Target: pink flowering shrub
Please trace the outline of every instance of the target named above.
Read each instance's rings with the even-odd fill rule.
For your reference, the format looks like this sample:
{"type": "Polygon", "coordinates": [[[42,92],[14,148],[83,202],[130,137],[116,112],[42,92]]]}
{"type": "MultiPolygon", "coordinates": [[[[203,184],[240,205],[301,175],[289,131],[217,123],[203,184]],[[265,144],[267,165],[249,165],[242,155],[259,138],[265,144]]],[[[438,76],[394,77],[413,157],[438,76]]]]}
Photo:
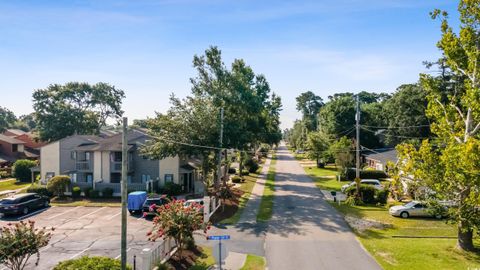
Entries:
{"type": "Polygon", "coordinates": [[[35,222],[30,220],[27,222],[23,221],[13,224],[8,222],[7,226],[0,228],[0,263],[7,267],[8,269],[17,270],[22,270],[32,255],[36,254],[36,260],[35,264],[37,266],[40,258],[39,249],[47,245],[51,237],[51,233],[45,228],[40,228],[42,229],[35,228],[35,222]]]}
{"type": "Polygon", "coordinates": [[[167,238],[173,238],[180,251],[184,249],[188,241],[193,241],[193,235],[196,230],[203,230],[205,234],[209,226],[203,222],[202,210],[203,206],[197,203],[193,203],[187,206],[184,206],[184,200],[173,200],[167,204],[160,206],[156,209],[156,215],[153,220],[153,229],[147,235],[149,236],[149,240],[154,241],[160,238],[166,239],[167,238]]]}

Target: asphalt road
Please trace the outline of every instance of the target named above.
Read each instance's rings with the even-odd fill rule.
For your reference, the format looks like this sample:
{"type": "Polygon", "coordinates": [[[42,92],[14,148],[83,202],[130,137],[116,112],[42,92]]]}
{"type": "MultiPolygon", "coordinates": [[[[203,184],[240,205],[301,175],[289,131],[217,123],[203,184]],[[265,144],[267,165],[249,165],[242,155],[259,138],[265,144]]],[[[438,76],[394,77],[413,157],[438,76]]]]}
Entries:
{"type": "Polygon", "coordinates": [[[269,224],[265,240],[265,251],[268,268],[276,270],[307,269],[363,269],[368,270],[381,269],[374,259],[364,250],[340,214],[325,201],[320,191],[306,174],[303,169],[283,144],[277,152],[277,159],[275,185],[275,194],[273,216],[269,224]]]}

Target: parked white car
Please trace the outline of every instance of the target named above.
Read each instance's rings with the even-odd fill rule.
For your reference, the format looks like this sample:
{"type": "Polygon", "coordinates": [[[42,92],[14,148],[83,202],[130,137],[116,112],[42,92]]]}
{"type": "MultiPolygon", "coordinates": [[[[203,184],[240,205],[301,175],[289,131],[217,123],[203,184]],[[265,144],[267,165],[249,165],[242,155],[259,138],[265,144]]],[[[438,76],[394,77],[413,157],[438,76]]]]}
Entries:
{"type": "Polygon", "coordinates": [[[434,217],[439,219],[442,218],[442,215],[435,215],[435,216],[430,212],[426,203],[417,201],[413,201],[403,205],[393,206],[389,209],[389,213],[393,216],[405,218],[414,217],[434,217]]]}
{"type": "MultiPolygon", "coordinates": [[[[381,190],[384,188],[380,181],[375,179],[364,179],[360,181],[360,184],[368,185],[372,185],[375,189],[380,190],[381,190]]],[[[344,192],[350,187],[355,185],[357,183],[354,181],[350,183],[342,186],[341,189],[342,192],[344,192]]]]}

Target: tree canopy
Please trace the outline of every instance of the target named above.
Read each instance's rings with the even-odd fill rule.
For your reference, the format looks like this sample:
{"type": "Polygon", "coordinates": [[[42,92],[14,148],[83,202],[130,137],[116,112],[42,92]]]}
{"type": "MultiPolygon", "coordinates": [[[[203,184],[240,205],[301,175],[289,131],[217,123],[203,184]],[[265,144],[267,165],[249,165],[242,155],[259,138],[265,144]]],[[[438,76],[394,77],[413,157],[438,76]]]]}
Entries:
{"type": "Polygon", "coordinates": [[[480,200],[480,179],[479,175],[480,155],[480,68],[478,68],[480,60],[480,0],[462,0],[459,5],[460,19],[460,31],[457,35],[449,24],[447,14],[438,10],[432,11],[432,18],[441,18],[441,26],[442,36],[437,45],[442,53],[442,58],[439,62],[443,64],[444,69],[441,75],[437,76],[421,74],[421,86],[426,90],[428,103],[426,112],[432,123],[431,128],[433,133],[438,136],[438,142],[435,144],[428,140],[423,141],[421,147],[417,149],[413,145],[407,144],[398,147],[401,158],[405,161],[400,164],[400,172],[414,175],[415,179],[435,192],[433,196],[437,199],[450,201],[453,205],[449,210],[449,220],[458,224],[458,247],[467,250],[473,250],[473,231],[480,229],[480,214],[478,207],[480,200]]]}
{"type": "Polygon", "coordinates": [[[119,119],[123,113],[121,109],[122,100],[125,96],[124,92],[106,83],[99,83],[92,85],[87,83],[71,82],[64,85],[54,84],[50,85],[45,89],[39,89],[33,92],[33,98],[36,122],[40,139],[47,141],[52,141],[60,139],[73,134],[95,134],[99,132],[101,127],[105,125],[108,118],[119,119]]]}

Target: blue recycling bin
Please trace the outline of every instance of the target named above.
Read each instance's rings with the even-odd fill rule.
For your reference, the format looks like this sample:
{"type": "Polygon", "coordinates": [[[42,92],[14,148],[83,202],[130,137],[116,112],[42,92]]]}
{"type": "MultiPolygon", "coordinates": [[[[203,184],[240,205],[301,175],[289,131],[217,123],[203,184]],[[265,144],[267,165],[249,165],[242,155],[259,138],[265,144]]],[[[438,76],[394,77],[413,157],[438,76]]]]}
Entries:
{"type": "Polygon", "coordinates": [[[128,210],[131,214],[135,212],[143,210],[142,209],[142,207],[147,198],[147,192],[143,191],[136,191],[128,194],[127,206],[128,210]]]}

